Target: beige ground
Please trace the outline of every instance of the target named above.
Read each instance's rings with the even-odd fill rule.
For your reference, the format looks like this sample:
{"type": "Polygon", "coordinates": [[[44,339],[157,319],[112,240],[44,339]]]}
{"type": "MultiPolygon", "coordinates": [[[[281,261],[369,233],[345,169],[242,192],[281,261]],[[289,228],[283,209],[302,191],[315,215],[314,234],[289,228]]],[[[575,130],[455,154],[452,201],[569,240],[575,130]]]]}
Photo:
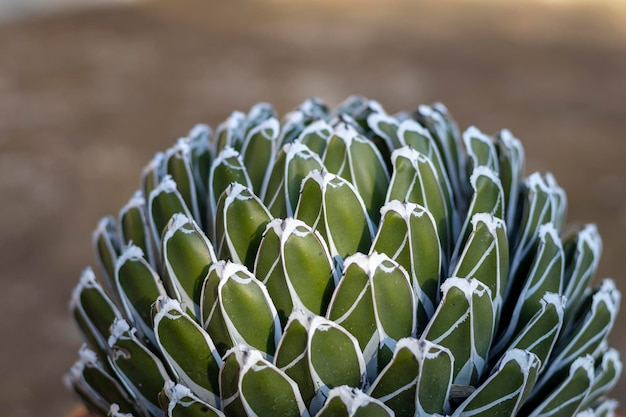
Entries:
{"type": "MultiPolygon", "coordinates": [[[[75,402],[59,383],[63,372],[72,362],[80,341],[66,311],[67,300],[82,267],[93,262],[89,236],[99,217],[117,211],[138,185],[140,166],[198,121],[217,124],[233,108],[246,110],[257,100],[272,101],[282,114],[307,96],[319,95],[333,105],[353,91],[378,99],[391,111],[440,100],[446,103],[463,127],[473,123],[489,133],[506,126],[525,142],[529,170],[551,170],[570,195],[570,221],[597,222],[606,242],[600,275],[615,277],[624,291],[626,226],[626,38],[620,10],[583,5],[571,10],[560,5],[548,6],[436,2],[353,2],[338,6],[329,1],[311,1],[299,6],[293,1],[248,2],[236,1],[206,7],[207,2],[180,1],[102,9],[0,25],[0,310],[0,414],[15,417],[42,415],[59,416],[69,411],[75,402]]],[[[626,351],[625,315],[613,335],[613,344],[626,351]]],[[[626,402],[626,384],[622,383],[614,395],[626,402]]]]}

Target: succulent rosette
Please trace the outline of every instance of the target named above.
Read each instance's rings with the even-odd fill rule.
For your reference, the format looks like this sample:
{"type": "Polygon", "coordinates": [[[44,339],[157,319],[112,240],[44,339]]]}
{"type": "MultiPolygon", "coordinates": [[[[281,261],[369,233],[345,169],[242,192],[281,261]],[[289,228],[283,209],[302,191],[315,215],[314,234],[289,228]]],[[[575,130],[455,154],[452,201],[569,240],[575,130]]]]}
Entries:
{"type": "Polygon", "coordinates": [[[139,189],[116,216],[103,218],[92,236],[99,265],[99,280],[91,269],[84,270],[69,305],[86,342],[65,380],[94,413],[105,416],[349,417],[408,416],[612,416],[617,403],[605,397],[617,382],[622,366],[618,352],[606,343],[618,311],[620,294],[610,278],[591,288],[600,257],[601,239],[594,225],[564,228],[567,204],[565,192],[550,174],[524,176],[523,145],[506,129],[490,137],[473,126],[461,133],[444,105],[420,106],[413,113],[387,114],[378,102],[354,95],[332,111],[318,99],[307,100],[280,121],[270,104],[258,103],[247,113],[235,112],[214,131],[201,124],[144,167],[139,189]]]}

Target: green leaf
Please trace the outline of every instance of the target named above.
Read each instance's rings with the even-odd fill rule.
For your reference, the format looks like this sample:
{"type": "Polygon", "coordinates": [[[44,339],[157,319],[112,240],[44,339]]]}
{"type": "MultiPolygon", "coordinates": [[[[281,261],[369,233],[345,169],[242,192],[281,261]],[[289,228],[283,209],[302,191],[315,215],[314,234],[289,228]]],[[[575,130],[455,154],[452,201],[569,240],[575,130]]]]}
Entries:
{"type": "Polygon", "coordinates": [[[166,175],[170,175],[176,184],[176,189],[180,194],[187,208],[192,214],[195,221],[201,223],[202,221],[200,210],[198,195],[196,189],[195,179],[192,166],[191,155],[191,148],[187,138],[182,138],[177,141],[175,145],[166,151],[163,162],[166,175]]]}
{"type": "Polygon", "coordinates": [[[159,405],[158,396],[166,380],[169,380],[169,375],[158,357],[144,346],[135,335],[135,330],[130,327],[125,320],[116,320],[112,327],[111,335],[109,339],[109,345],[111,349],[111,355],[110,362],[116,374],[125,387],[135,395],[138,399],[148,410],[153,416],[160,416],[164,415],[159,405]]]}
{"type": "Polygon", "coordinates": [[[66,383],[72,386],[80,396],[89,398],[91,403],[95,405],[101,412],[106,412],[113,403],[118,404],[120,409],[124,412],[130,413],[134,413],[138,416],[146,416],[148,412],[135,402],[135,401],[117,380],[98,359],[95,352],[84,346],[79,350],[79,359],[72,367],[66,377],[66,383]]]}
{"type": "Polygon", "coordinates": [[[126,248],[124,252],[118,259],[116,267],[116,282],[124,310],[132,325],[137,328],[142,336],[156,347],[156,340],[154,336],[152,317],[152,305],[158,297],[166,294],[165,290],[159,276],[145,259],[139,247],[132,245],[126,248]]]}
{"type": "Polygon", "coordinates": [[[479,381],[487,367],[487,360],[494,330],[494,308],[490,291],[488,287],[476,279],[470,278],[457,278],[453,277],[446,280],[441,286],[443,297],[434,315],[422,335],[423,339],[448,348],[454,357],[454,383],[458,385],[474,385],[479,381]]]}
{"type": "Polygon", "coordinates": [[[121,246],[119,241],[114,218],[110,216],[106,216],[101,219],[93,233],[92,238],[92,243],[96,253],[96,257],[108,291],[115,297],[118,298],[117,289],[115,285],[115,264],[121,250],[121,246]]]}
{"type": "Polygon", "coordinates": [[[569,417],[575,415],[579,409],[585,397],[589,392],[594,380],[593,358],[588,355],[579,358],[574,361],[570,367],[568,377],[563,382],[556,386],[550,395],[541,402],[538,406],[534,407],[529,403],[522,409],[522,413],[531,417],[569,417]]]}
{"type": "Polygon", "coordinates": [[[132,244],[139,247],[145,255],[147,260],[153,268],[157,267],[155,251],[151,233],[148,224],[146,203],[141,191],[137,191],[124,207],[120,210],[118,218],[118,229],[122,246],[129,246],[132,244]]]}
{"type": "Polygon", "coordinates": [[[266,287],[275,304],[282,323],[286,323],[287,318],[294,309],[302,309],[316,315],[325,315],[335,285],[334,268],[328,248],[320,234],[301,221],[291,218],[274,220],[268,224],[259,247],[254,266],[254,274],[266,287]]]}
{"type": "MultiPolygon", "coordinates": [[[[211,166],[209,178],[209,205],[211,214],[210,218],[215,218],[217,211],[217,205],[220,197],[225,190],[233,183],[238,183],[249,188],[252,188],[252,182],[247,172],[240,154],[231,147],[226,147],[220,152],[218,156],[213,162],[211,166]]],[[[214,229],[210,227],[210,233],[215,233],[214,229]]]]}
{"type": "Polygon", "coordinates": [[[593,405],[614,388],[618,381],[621,375],[623,367],[620,357],[619,351],[611,348],[606,350],[601,356],[600,363],[596,368],[594,381],[592,386],[581,407],[582,408],[588,407],[593,405]]]}
{"type": "Polygon", "coordinates": [[[152,160],[143,168],[141,178],[141,189],[144,196],[149,196],[152,191],[156,188],[161,181],[164,175],[164,168],[163,164],[164,154],[161,152],[157,152],[154,156],[152,160]]]}
{"type": "Polygon", "coordinates": [[[595,275],[598,267],[602,250],[602,240],[595,225],[590,224],[582,228],[573,238],[563,243],[566,256],[566,265],[564,279],[564,294],[567,298],[566,313],[566,324],[572,321],[579,306],[584,292],[595,275]]]}
{"type": "Polygon", "coordinates": [[[245,113],[238,111],[233,111],[228,118],[217,127],[214,138],[216,145],[216,153],[219,154],[225,149],[229,147],[235,149],[240,150],[243,139],[246,117],[245,113]]]}
{"type": "Polygon", "coordinates": [[[187,207],[181,195],[177,189],[177,185],[170,176],[165,176],[157,187],[150,194],[148,204],[148,218],[153,234],[154,242],[161,242],[162,233],[173,216],[178,213],[184,213],[187,217],[192,218],[192,214],[187,207]]]}
{"type": "Polygon", "coordinates": [[[183,214],[174,214],[164,231],[161,250],[163,255],[163,260],[162,264],[164,269],[163,280],[169,296],[180,301],[187,313],[195,317],[199,317],[201,286],[210,266],[217,260],[211,243],[196,222],[183,214]]]}
{"type": "Polygon", "coordinates": [[[492,373],[453,413],[451,417],[510,417],[516,415],[528,396],[536,381],[539,368],[541,364],[536,355],[517,349],[507,351],[492,373]]]}
{"type": "Polygon", "coordinates": [[[499,175],[503,190],[505,203],[506,222],[509,227],[509,236],[512,237],[517,230],[512,226],[516,224],[519,197],[521,192],[520,187],[522,180],[525,159],[524,150],[521,141],[514,137],[508,129],[504,129],[494,136],[496,149],[499,157],[499,175]]]}
{"type": "MultiPolygon", "coordinates": [[[[506,348],[508,350],[515,348],[534,353],[541,362],[540,372],[549,363],[548,361],[555,345],[563,324],[565,301],[564,297],[555,293],[548,292],[544,294],[541,300],[541,309],[524,325],[522,329],[516,337],[506,348]]],[[[496,358],[500,351],[494,349],[492,352],[492,357],[496,358]]]]}
{"type": "Polygon", "coordinates": [[[283,372],[264,358],[262,353],[243,345],[239,345],[228,351],[224,357],[224,364],[220,373],[220,382],[221,396],[225,401],[223,407],[224,413],[230,417],[278,416],[291,417],[309,417],[296,383],[283,372]]]}
{"type": "Polygon", "coordinates": [[[277,140],[280,129],[280,125],[277,119],[273,117],[259,123],[251,127],[245,138],[241,152],[242,158],[251,182],[252,190],[256,193],[260,193],[263,184],[271,172],[271,168],[274,157],[276,153],[277,140]]]}
{"type": "Polygon", "coordinates": [[[417,332],[421,333],[429,319],[434,313],[439,295],[439,279],[442,261],[441,248],[434,218],[424,207],[416,204],[394,200],[387,203],[381,210],[382,219],[378,231],[369,253],[377,252],[385,254],[402,266],[408,272],[417,303],[416,308],[417,332]]]}
{"type": "Polygon", "coordinates": [[[452,274],[452,276],[463,278],[472,277],[477,279],[487,286],[490,290],[494,306],[494,310],[496,317],[496,326],[502,308],[505,285],[508,277],[509,263],[509,249],[505,222],[489,213],[476,213],[471,220],[472,231],[469,236],[452,274]]]}
{"type": "Polygon", "coordinates": [[[463,133],[463,140],[467,154],[468,160],[467,170],[468,174],[474,172],[477,167],[486,167],[495,172],[499,172],[499,159],[493,139],[483,133],[477,128],[474,126],[469,126],[463,133]]]}
{"type": "Polygon", "coordinates": [[[516,301],[509,299],[507,307],[515,305],[512,309],[506,307],[503,312],[504,316],[510,318],[505,322],[501,323],[505,328],[496,347],[497,351],[519,332],[523,327],[541,308],[543,296],[548,292],[562,294],[564,263],[564,255],[561,241],[551,222],[540,227],[540,243],[529,273],[521,289],[515,291],[516,301]]]}
{"type": "Polygon", "coordinates": [[[336,175],[323,171],[312,171],[304,180],[302,184],[302,191],[294,217],[306,223],[313,229],[318,231],[328,244],[331,256],[343,258],[357,252],[366,252],[370,245],[374,234],[372,225],[368,217],[364,203],[355,188],[346,180],[336,175]]]}
{"type": "Polygon", "coordinates": [[[526,275],[540,239],[540,227],[552,222],[558,233],[560,227],[555,220],[559,217],[560,209],[557,202],[562,200],[559,196],[564,192],[558,185],[545,179],[537,172],[525,179],[525,187],[527,191],[526,201],[523,202],[523,212],[520,226],[516,240],[511,242],[512,253],[509,280],[505,291],[506,297],[515,289],[519,289],[520,283],[526,279],[526,275]]]}
{"type": "Polygon", "coordinates": [[[380,219],[380,209],[385,201],[385,196],[389,183],[389,176],[383,158],[373,143],[362,136],[354,129],[344,124],[335,129],[327,145],[323,160],[324,165],[329,172],[338,175],[352,183],[363,200],[370,218],[376,224],[380,219]]]}
{"type": "Polygon", "coordinates": [[[219,410],[203,400],[192,392],[189,388],[181,384],[177,384],[171,381],[167,381],[163,390],[164,395],[167,397],[167,417],[225,417],[225,415],[219,410]]]}
{"type": "Polygon", "coordinates": [[[448,211],[448,206],[446,202],[445,191],[442,185],[442,180],[438,177],[436,169],[428,157],[410,148],[406,147],[394,151],[392,155],[393,172],[386,199],[387,202],[394,200],[404,201],[418,204],[426,208],[433,216],[438,228],[438,233],[444,254],[448,255],[450,251],[451,239],[452,215],[448,211]]]}
{"type": "Polygon", "coordinates": [[[177,301],[162,296],[156,303],[156,314],[154,318],[154,332],[164,359],[180,382],[192,389],[193,393],[203,401],[215,407],[220,405],[218,375],[222,362],[213,342],[207,333],[197,324],[193,318],[183,312],[181,305],[177,301]]]}
{"type": "Polygon", "coordinates": [[[453,367],[454,359],[449,349],[427,341],[410,338],[405,338],[398,341],[391,361],[381,372],[368,391],[368,394],[382,402],[393,410],[396,417],[429,416],[434,414],[448,412],[448,398],[453,376],[453,367]]]}
{"type": "Polygon", "coordinates": [[[272,219],[272,215],[257,196],[252,193],[250,189],[240,184],[234,183],[227,188],[220,198],[217,209],[215,222],[216,226],[217,251],[219,259],[230,259],[234,262],[246,265],[249,269],[253,269],[255,259],[265,227],[272,219]]]}
{"type": "Polygon", "coordinates": [[[346,385],[354,387],[361,387],[365,373],[365,363],[356,339],[345,329],[337,323],[319,316],[312,316],[300,310],[296,310],[291,316],[285,330],[284,336],[281,340],[276,353],[275,364],[299,385],[304,388],[302,393],[305,403],[310,405],[309,409],[314,412],[320,409],[331,388],[346,385]]]}
{"type": "Polygon", "coordinates": [[[219,261],[211,265],[202,287],[201,314],[203,326],[207,331],[222,356],[228,349],[238,344],[245,344],[261,351],[270,359],[273,355],[281,334],[281,328],[276,309],[264,285],[258,280],[242,265],[229,262],[219,261]]]}
{"type": "Polygon", "coordinates": [[[302,182],[309,173],[314,170],[321,170],[324,166],[318,155],[301,142],[294,142],[283,148],[277,157],[267,184],[262,194],[265,204],[274,217],[281,218],[289,217],[293,216],[294,211],[300,192],[302,182]]]}
{"type": "Polygon", "coordinates": [[[358,253],[346,259],[343,277],[333,295],[327,317],[348,330],[357,340],[368,368],[368,375],[372,381],[377,374],[390,360],[398,339],[415,335],[416,324],[415,309],[415,299],[408,274],[405,269],[386,255],[375,252],[369,255],[358,253]]]}
{"type": "Polygon", "coordinates": [[[312,151],[316,153],[321,158],[322,158],[332,133],[334,129],[324,120],[317,120],[305,128],[299,136],[297,140],[308,147],[312,151]]]}
{"type": "Polygon", "coordinates": [[[497,173],[488,168],[483,166],[479,166],[473,172],[470,178],[470,182],[473,192],[466,216],[456,243],[453,259],[456,258],[463,249],[471,232],[472,227],[471,223],[474,216],[480,213],[487,213],[499,219],[505,219],[504,204],[504,194],[497,173]]]}
{"type": "MultiPolygon", "coordinates": [[[[202,124],[196,124],[190,131],[187,136],[190,148],[191,165],[195,181],[201,212],[207,209],[205,205],[209,187],[208,182],[211,163],[215,153],[214,144],[212,141],[212,129],[208,125],[202,124]]],[[[206,224],[206,219],[202,224],[206,224]]]]}
{"type": "MultiPolygon", "coordinates": [[[[413,116],[419,123],[427,128],[436,143],[445,165],[452,187],[459,199],[457,203],[461,201],[464,194],[465,167],[466,163],[465,158],[461,156],[462,144],[462,140],[458,127],[452,118],[447,108],[441,103],[436,103],[431,106],[424,105],[420,105],[413,116]],[[460,184],[463,179],[463,185],[460,184]]],[[[463,211],[462,205],[456,205],[463,211]]]]}
{"type": "Polygon", "coordinates": [[[358,389],[344,386],[331,389],[325,405],[314,417],[394,417],[394,413],[391,409],[381,402],[369,396],[358,389]]]}
{"type": "Polygon", "coordinates": [[[375,134],[384,140],[389,150],[399,149],[402,145],[400,134],[398,134],[399,124],[398,120],[393,117],[388,115],[383,112],[372,112],[367,118],[367,125],[375,134]]]}
{"type": "Polygon", "coordinates": [[[578,358],[588,354],[593,354],[600,345],[604,342],[614,323],[618,313],[621,296],[613,281],[609,279],[604,279],[599,288],[591,297],[591,301],[570,333],[563,333],[559,339],[548,368],[544,372],[546,376],[540,382],[537,390],[553,386],[564,378],[564,374],[571,364],[578,358]]]}
{"type": "Polygon", "coordinates": [[[108,345],[107,340],[109,336],[110,328],[116,319],[121,319],[122,315],[116,306],[97,281],[93,272],[89,267],[82,272],[79,283],[74,289],[70,303],[70,310],[79,318],[78,322],[82,331],[94,344],[92,347],[104,351],[108,351],[108,345]]]}

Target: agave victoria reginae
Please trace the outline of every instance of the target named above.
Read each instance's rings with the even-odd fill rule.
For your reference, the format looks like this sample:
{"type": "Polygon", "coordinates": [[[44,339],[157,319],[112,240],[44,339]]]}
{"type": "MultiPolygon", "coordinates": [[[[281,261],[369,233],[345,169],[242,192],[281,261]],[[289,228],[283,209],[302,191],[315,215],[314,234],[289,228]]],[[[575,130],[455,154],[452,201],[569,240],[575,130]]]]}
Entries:
{"type": "Polygon", "coordinates": [[[213,134],[209,126],[199,125],[167,151],[157,154],[143,171],[140,188],[115,218],[103,218],[93,236],[101,271],[100,282],[90,268],[84,271],[70,303],[72,312],[87,341],[66,380],[95,414],[115,416],[361,416],[612,416],[617,403],[604,397],[618,380],[622,366],[617,350],[608,347],[607,338],[618,311],[620,293],[609,278],[590,288],[600,258],[601,240],[594,225],[565,229],[566,195],[550,174],[523,177],[524,153],[520,142],[506,129],[491,137],[470,126],[462,135],[444,105],[419,106],[415,112],[388,115],[378,102],[352,96],[331,112],[319,99],[309,99],[279,121],[273,108],[262,102],[246,113],[234,112],[213,134]]]}

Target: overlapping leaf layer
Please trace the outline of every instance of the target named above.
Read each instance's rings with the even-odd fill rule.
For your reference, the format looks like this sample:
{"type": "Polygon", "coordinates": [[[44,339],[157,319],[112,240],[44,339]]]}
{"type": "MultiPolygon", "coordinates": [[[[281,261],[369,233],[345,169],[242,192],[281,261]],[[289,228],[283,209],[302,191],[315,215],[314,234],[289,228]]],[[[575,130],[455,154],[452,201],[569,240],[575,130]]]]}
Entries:
{"type": "Polygon", "coordinates": [[[607,338],[617,314],[621,294],[609,278],[590,288],[600,258],[601,240],[594,225],[564,229],[567,198],[550,174],[523,177],[524,153],[520,142],[506,129],[490,137],[472,126],[461,134],[444,105],[420,106],[413,113],[387,114],[379,103],[355,95],[331,111],[320,100],[310,99],[279,121],[273,108],[261,102],[247,113],[235,112],[214,131],[200,124],[168,150],[156,155],[143,171],[140,188],[115,218],[103,218],[93,236],[101,274],[99,281],[91,269],[85,270],[71,300],[71,310],[87,341],[66,380],[95,414],[115,416],[250,416],[370,417],[385,416],[611,416],[617,404],[604,396],[616,383],[622,368],[618,352],[608,347],[607,338]]]}

